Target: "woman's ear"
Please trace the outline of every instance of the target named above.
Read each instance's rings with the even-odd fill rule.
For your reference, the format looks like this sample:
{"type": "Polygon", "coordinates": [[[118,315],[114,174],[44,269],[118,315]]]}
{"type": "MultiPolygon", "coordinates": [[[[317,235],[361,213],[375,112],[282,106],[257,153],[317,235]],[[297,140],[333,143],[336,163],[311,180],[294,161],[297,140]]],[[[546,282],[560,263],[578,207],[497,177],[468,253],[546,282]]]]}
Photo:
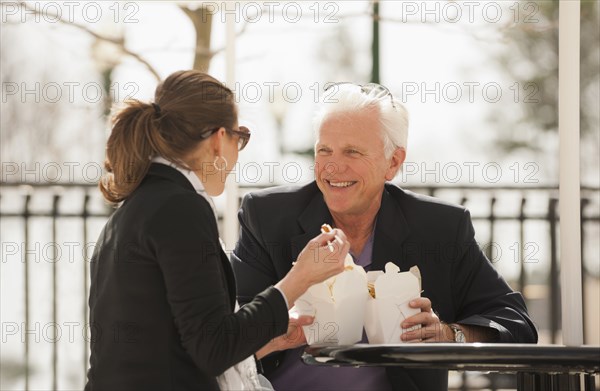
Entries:
{"type": "Polygon", "coordinates": [[[386,172],[386,176],[385,177],[387,181],[392,180],[397,174],[406,158],[406,150],[402,147],[397,147],[393,153],[390,160],[390,164],[386,172]]]}
{"type": "Polygon", "coordinates": [[[215,156],[215,157],[220,156],[222,156],[223,150],[224,140],[225,134],[226,132],[224,127],[220,127],[218,131],[213,134],[210,139],[210,149],[214,152],[215,156]]]}

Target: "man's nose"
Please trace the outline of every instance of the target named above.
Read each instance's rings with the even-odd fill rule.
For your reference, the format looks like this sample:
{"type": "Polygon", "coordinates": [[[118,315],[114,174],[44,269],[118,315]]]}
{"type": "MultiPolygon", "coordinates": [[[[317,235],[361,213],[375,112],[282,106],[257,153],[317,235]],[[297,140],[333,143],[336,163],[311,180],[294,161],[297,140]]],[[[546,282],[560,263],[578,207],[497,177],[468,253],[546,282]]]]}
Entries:
{"type": "Polygon", "coordinates": [[[324,164],[323,170],[330,176],[333,176],[337,174],[345,172],[347,168],[347,165],[344,158],[332,158],[332,159],[328,159],[324,164]]]}

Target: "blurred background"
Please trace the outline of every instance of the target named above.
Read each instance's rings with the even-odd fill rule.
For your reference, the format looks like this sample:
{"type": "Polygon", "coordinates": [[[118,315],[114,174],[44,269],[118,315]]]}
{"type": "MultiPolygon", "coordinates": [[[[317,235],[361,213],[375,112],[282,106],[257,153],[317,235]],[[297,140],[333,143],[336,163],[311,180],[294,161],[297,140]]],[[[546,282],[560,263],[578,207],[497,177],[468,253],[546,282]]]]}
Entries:
{"type": "MultiPolygon", "coordinates": [[[[110,131],[110,114],[129,98],[152,102],[156,84],[175,70],[194,68],[206,71],[222,81],[227,81],[227,52],[234,58],[234,79],[228,81],[239,103],[240,123],[252,129],[252,140],[241,155],[226,194],[216,200],[222,221],[232,221],[236,200],[251,189],[311,182],[314,133],[311,120],[328,81],[378,82],[387,86],[410,113],[408,156],[403,171],[395,180],[400,186],[467,206],[473,214],[477,240],[495,266],[514,289],[522,291],[540,334],[540,343],[561,343],[558,229],[558,1],[479,1],[461,2],[441,1],[200,2],[51,1],[1,2],[0,71],[2,82],[0,212],[1,255],[0,278],[2,340],[0,390],[82,389],[88,364],[89,329],[87,304],[89,261],[96,238],[112,209],[104,203],[96,185],[102,174],[105,143],[110,131]],[[227,23],[234,25],[235,38],[227,39],[227,23]]],[[[599,125],[600,53],[599,2],[581,1],[581,211],[584,344],[600,344],[600,301],[600,134],[599,125]]],[[[509,389],[515,386],[512,377],[452,372],[451,389],[509,389]]],[[[227,248],[232,250],[236,237],[227,236],[227,248]]]]}

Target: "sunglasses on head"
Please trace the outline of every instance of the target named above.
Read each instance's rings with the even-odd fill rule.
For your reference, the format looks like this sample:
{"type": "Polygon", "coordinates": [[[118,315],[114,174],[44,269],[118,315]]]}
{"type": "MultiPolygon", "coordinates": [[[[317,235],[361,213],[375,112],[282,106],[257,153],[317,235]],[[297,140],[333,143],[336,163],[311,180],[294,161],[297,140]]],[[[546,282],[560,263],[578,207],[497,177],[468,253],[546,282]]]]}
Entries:
{"type": "Polygon", "coordinates": [[[398,109],[394,101],[393,96],[389,89],[382,85],[376,83],[358,84],[351,82],[333,82],[331,83],[327,83],[324,88],[324,91],[327,91],[335,87],[343,85],[351,85],[360,87],[362,93],[378,98],[389,96],[393,109],[398,109]]]}

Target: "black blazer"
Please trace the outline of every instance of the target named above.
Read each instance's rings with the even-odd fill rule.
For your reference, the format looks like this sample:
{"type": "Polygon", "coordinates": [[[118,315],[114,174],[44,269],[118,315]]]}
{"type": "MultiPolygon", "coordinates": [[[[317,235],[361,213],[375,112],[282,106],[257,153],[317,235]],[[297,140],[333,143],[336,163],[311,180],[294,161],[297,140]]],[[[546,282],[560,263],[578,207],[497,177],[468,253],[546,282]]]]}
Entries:
{"type": "Polygon", "coordinates": [[[138,188],[109,219],[97,242],[91,264],[90,316],[91,342],[90,368],[86,390],[173,390],[218,389],[215,377],[233,365],[251,355],[271,339],[287,331],[288,315],[284,298],[275,288],[265,286],[265,290],[234,315],[235,279],[228,260],[219,243],[217,224],[209,203],[197,193],[186,177],[173,168],[160,164],[152,164],[148,174],[138,188]]]}
{"type": "MultiPolygon", "coordinates": [[[[497,330],[497,342],[535,343],[538,339],[536,329],[529,317],[521,294],[513,292],[480,250],[474,238],[474,231],[469,212],[462,207],[451,205],[436,199],[412,193],[386,183],[376,225],[371,270],[383,270],[385,263],[394,261],[404,272],[414,265],[419,265],[422,276],[423,296],[431,299],[433,308],[444,322],[491,327],[497,330]]],[[[244,198],[239,214],[241,228],[239,241],[231,257],[233,268],[237,277],[238,297],[239,303],[247,302],[258,292],[282,278],[307,242],[318,234],[322,223],[332,223],[332,218],[316,182],[300,187],[279,187],[249,194],[244,198]]],[[[419,389],[426,390],[447,388],[447,371],[423,370],[406,370],[388,367],[388,376],[393,387],[402,390],[419,389]]],[[[266,370],[275,370],[284,359],[301,359],[297,357],[276,356],[262,362],[266,370]]]]}

